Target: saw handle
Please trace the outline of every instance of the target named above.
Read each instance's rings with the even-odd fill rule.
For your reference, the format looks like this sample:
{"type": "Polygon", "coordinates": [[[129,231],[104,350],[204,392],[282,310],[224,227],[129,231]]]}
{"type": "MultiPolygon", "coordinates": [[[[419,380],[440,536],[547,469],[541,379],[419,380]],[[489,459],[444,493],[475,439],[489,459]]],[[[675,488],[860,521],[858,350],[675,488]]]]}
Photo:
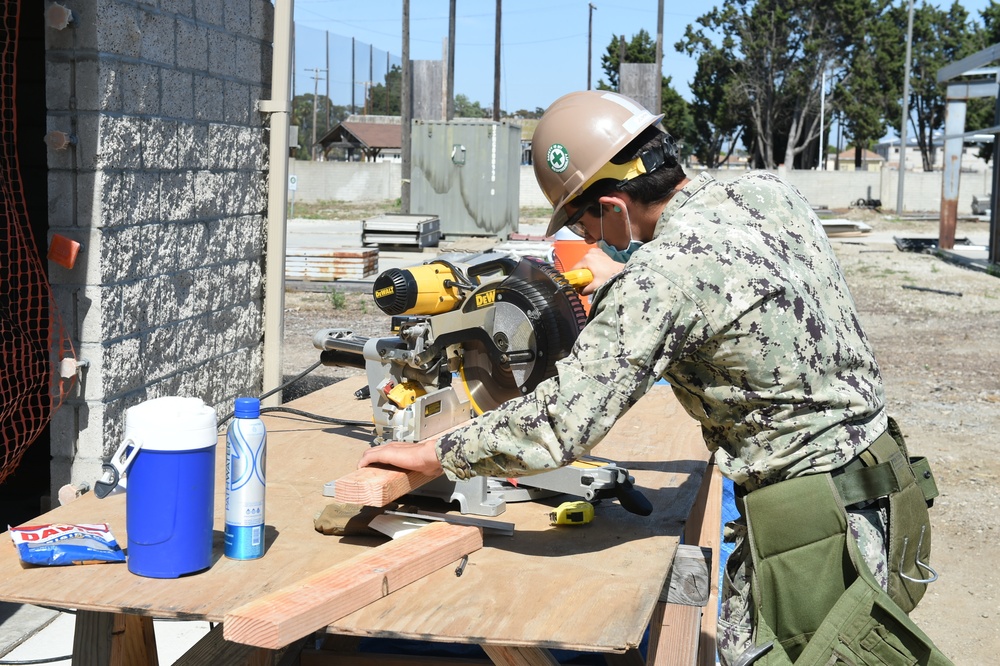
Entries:
{"type": "Polygon", "coordinates": [[[624,481],[618,483],[615,489],[615,494],[621,506],[631,513],[641,516],[649,516],[652,512],[653,507],[649,500],[633,484],[631,479],[627,477],[624,481]]]}
{"type": "Polygon", "coordinates": [[[593,273],[588,269],[585,268],[581,269],[573,270],[563,273],[563,276],[572,287],[578,290],[590,284],[593,280],[593,273]]]}

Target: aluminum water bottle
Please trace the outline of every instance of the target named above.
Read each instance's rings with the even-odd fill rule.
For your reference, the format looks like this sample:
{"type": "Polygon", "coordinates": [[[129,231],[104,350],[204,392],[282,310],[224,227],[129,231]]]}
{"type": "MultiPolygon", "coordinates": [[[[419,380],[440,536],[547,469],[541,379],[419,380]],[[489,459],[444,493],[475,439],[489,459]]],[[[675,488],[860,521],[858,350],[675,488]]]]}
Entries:
{"type": "Polygon", "coordinates": [[[260,401],[256,398],[237,398],[235,402],[235,416],[227,431],[224,554],[230,559],[246,560],[260,558],[264,552],[266,429],[260,418],[260,401]]]}

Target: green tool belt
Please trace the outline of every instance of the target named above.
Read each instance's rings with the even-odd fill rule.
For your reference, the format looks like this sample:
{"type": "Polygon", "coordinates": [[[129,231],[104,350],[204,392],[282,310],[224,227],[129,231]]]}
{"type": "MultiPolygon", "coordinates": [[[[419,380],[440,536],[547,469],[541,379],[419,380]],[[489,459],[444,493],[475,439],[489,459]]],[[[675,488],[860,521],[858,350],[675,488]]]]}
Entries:
{"type": "Polygon", "coordinates": [[[950,664],[907,615],[935,577],[928,565],[931,534],[926,505],[938,493],[926,460],[910,460],[894,422],[890,422],[890,431],[878,439],[858,460],[834,474],[819,474],[788,480],[754,491],[743,498],[748,528],[748,542],[753,560],[752,595],[756,613],[754,648],[737,663],[782,664],[950,664]],[[878,585],[847,529],[846,506],[887,500],[889,510],[887,542],[890,565],[888,594],[878,585]]]}

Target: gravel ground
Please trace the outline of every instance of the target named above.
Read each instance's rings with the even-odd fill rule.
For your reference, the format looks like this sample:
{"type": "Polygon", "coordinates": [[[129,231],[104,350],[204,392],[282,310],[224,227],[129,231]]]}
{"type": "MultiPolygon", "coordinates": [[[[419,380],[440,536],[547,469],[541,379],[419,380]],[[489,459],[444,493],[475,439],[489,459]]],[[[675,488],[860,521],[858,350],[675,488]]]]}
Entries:
{"type": "MultiPolygon", "coordinates": [[[[1000,505],[1000,392],[1000,279],[955,265],[929,254],[901,252],[889,241],[860,236],[833,241],[884,375],[890,410],[904,431],[912,454],[929,456],[941,493],[931,512],[934,532],[933,564],[941,576],[912,615],[920,626],[957,665],[995,664],[1000,650],[1000,589],[997,516],[1000,505]],[[944,294],[926,289],[954,292],[961,295],[944,294]]],[[[325,292],[287,292],[286,301],[284,361],[288,379],[319,359],[311,338],[316,331],[330,327],[348,328],[363,336],[387,335],[388,318],[374,306],[369,293],[332,288],[325,292]]],[[[845,217],[863,220],[878,230],[902,235],[937,237],[937,222],[890,222],[875,213],[845,213],[845,217]]],[[[285,392],[286,401],[360,371],[341,368],[320,368],[285,392]]]]}

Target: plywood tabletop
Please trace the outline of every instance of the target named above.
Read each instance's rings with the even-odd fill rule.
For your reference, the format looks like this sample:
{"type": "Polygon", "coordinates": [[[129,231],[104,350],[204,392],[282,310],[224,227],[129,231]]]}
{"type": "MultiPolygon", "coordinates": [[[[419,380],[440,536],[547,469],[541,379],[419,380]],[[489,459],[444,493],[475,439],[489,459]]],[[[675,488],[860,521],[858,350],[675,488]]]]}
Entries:
{"type": "MultiPolygon", "coordinates": [[[[599,503],[594,521],[587,526],[550,527],[547,512],[565,498],[511,504],[498,519],[516,524],[514,536],[485,535],[484,548],[472,554],[460,578],[449,566],[333,623],[329,629],[338,633],[441,641],[621,652],[638,644],[658,597],[709,455],[696,424],[683,412],[667,386],[655,386],[592,452],[628,468],[655,509],[649,518],[629,514],[615,502],[599,503]]],[[[265,557],[251,561],[232,561],[222,557],[224,437],[218,447],[213,562],[209,570],[177,579],[159,580],[132,575],[123,564],[23,569],[8,535],[0,536],[0,600],[59,607],[220,622],[233,609],[386,542],[382,537],[336,537],[317,533],[312,518],[332,500],[322,494],[324,484],[353,470],[371,435],[370,430],[318,423],[296,415],[264,414],[268,435],[265,557]]],[[[108,523],[120,544],[127,545],[124,494],[100,500],[90,493],[30,522],[34,523],[108,523]]],[[[300,410],[348,419],[371,419],[370,403],[353,398],[365,378],[355,376],[290,403],[300,410]]],[[[445,504],[425,499],[427,510],[446,511],[445,504]]]]}

